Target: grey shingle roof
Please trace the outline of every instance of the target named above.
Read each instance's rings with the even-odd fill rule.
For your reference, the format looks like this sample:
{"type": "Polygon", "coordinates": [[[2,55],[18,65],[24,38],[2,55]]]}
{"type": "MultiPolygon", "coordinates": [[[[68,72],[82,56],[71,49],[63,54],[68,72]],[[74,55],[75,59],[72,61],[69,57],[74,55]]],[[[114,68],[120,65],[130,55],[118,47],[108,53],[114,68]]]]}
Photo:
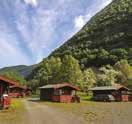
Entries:
{"type": "Polygon", "coordinates": [[[46,85],[38,88],[41,89],[56,89],[64,87],[69,87],[75,90],[81,90],[77,87],[72,85],[72,84],[67,83],[64,83],[60,84],[54,84],[46,85]]]}
{"type": "Polygon", "coordinates": [[[43,89],[54,88],[54,85],[46,85],[38,88],[43,89]]]}
{"type": "Polygon", "coordinates": [[[100,87],[96,87],[89,89],[93,91],[94,90],[117,90],[117,88],[113,86],[102,86],[100,87]]]}

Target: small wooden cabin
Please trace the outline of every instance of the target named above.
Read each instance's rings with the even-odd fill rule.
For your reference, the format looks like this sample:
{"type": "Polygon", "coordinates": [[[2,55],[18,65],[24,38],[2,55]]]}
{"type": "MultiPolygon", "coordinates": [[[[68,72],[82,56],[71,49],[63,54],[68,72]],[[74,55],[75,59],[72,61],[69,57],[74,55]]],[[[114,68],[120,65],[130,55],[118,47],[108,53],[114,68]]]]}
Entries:
{"type": "Polygon", "coordinates": [[[80,102],[80,100],[78,96],[77,97],[76,92],[77,90],[78,92],[79,88],[68,83],[62,83],[64,84],[59,84],[47,85],[40,87],[40,100],[50,101],[57,102],[69,103],[72,102],[80,102]]]}
{"type": "Polygon", "coordinates": [[[30,89],[31,88],[25,87],[25,91],[24,91],[26,96],[31,96],[32,92],[32,90],[30,89]]]}
{"type": "Polygon", "coordinates": [[[10,106],[11,102],[9,95],[8,97],[9,91],[9,86],[16,84],[11,80],[7,78],[0,76],[0,104],[1,108],[8,108],[10,106]]]}
{"type": "Polygon", "coordinates": [[[10,86],[10,91],[9,95],[12,97],[16,98],[23,97],[25,96],[25,92],[26,88],[22,86],[18,85],[12,85],[14,86],[10,86]]]}
{"type": "Polygon", "coordinates": [[[130,91],[127,87],[120,85],[117,85],[113,86],[109,86],[95,87],[90,90],[93,92],[93,96],[94,100],[99,101],[105,101],[109,100],[107,101],[113,101],[111,100],[116,101],[130,101],[131,96],[129,91],[130,91]]]}

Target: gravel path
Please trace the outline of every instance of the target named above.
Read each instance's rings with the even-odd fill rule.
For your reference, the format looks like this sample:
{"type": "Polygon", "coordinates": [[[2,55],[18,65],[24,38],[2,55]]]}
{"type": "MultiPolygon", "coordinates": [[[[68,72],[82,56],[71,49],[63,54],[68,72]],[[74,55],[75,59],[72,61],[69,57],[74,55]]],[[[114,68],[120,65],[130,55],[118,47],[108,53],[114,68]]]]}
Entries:
{"type": "MultiPolygon", "coordinates": [[[[79,104],[60,104],[58,103],[53,105],[52,103],[48,104],[38,103],[40,102],[31,101],[26,99],[22,99],[21,102],[24,103],[25,109],[24,113],[18,113],[18,118],[17,120],[14,116],[7,113],[1,114],[0,124],[132,124],[132,102],[116,102],[111,103],[91,102],[83,102],[79,104]],[[8,118],[3,120],[2,117],[3,116],[5,117],[3,118],[8,118]],[[9,121],[9,119],[8,116],[11,116],[9,121]],[[63,107],[65,107],[65,111],[64,109],[63,107]],[[19,116],[21,117],[19,120],[19,116]]],[[[16,113],[13,115],[17,114],[17,110],[16,113]]]]}
{"type": "Polygon", "coordinates": [[[84,124],[83,120],[82,118],[78,118],[78,117],[70,113],[63,113],[57,109],[52,108],[48,106],[39,104],[39,103],[34,102],[25,100],[24,102],[27,109],[27,117],[28,117],[26,122],[28,123],[26,124],[84,124]]]}

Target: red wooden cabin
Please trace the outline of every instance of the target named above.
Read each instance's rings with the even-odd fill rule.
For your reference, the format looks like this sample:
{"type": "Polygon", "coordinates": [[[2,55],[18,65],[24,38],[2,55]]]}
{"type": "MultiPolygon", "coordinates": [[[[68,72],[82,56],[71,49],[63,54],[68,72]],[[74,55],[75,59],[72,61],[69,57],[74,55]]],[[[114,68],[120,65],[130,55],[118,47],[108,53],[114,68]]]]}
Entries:
{"type": "Polygon", "coordinates": [[[18,85],[12,85],[14,86],[10,86],[10,91],[9,95],[14,98],[24,97],[25,96],[25,92],[26,88],[22,86],[18,85]]]}
{"type": "Polygon", "coordinates": [[[130,90],[126,87],[118,84],[113,85],[115,86],[109,86],[95,87],[90,90],[93,92],[93,96],[94,100],[99,101],[132,101],[130,100],[131,96],[130,90]]]}
{"type": "Polygon", "coordinates": [[[7,78],[0,76],[0,107],[3,108],[8,108],[10,106],[11,102],[11,100],[8,94],[9,94],[9,86],[16,84],[11,80],[7,78]]]}
{"type": "Polygon", "coordinates": [[[77,87],[67,83],[62,83],[64,84],[59,84],[47,85],[40,87],[40,100],[44,100],[48,101],[59,102],[67,103],[74,102],[80,102],[80,100],[78,96],[76,95],[76,91],[77,91],[80,89],[77,87]]]}
{"type": "Polygon", "coordinates": [[[30,96],[32,92],[33,91],[29,88],[25,86],[21,86],[17,84],[16,85],[10,86],[10,91],[9,95],[14,98],[17,98],[26,96],[30,96]]]}

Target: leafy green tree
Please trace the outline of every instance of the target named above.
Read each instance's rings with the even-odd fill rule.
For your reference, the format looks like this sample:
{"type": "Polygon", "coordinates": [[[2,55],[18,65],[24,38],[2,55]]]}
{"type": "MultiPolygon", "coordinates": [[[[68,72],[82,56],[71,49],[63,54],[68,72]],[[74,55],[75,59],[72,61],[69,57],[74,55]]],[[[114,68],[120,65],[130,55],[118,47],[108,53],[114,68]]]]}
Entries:
{"type": "Polygon", "coordinates": [[[132,66],[130,66],[127,60],[122,60],[120,61],[115,64],[115,68],[119,71],[121,72],[119,76],[118,77],[119,82],[127,86],[130,85],[132,85],[132,66]]]}
{"type": "Polygon", "coordinates": [[[108,59],[109,53],[109,52],[104,49],[100,49],[98,52],[98,58],[102,59],[103,60],[104,60],[108,59]]]}
{"type": "Polygon", "coordinates": [[[32,76],[30,77],[31,81],[29,80],[30,87],[31,87],[35,90],[36,85],[37,86],[41,86],[43,85],[50,84],[61,83],[66,82],[81,86],[82,84],[82,78],[83,80],[82,73],[78,60],[77,60],[70,55],[65,55],[62,60],[58,57],[51,57],[46,59],[42,62],[39,65],[33,72],[32,76]]]}
{"type": "Polygon", "coordinates": [[[61,71],[60,73],[61,66],[62,62],[61,64],[61,59],[57,57],[52,57],[48,59],[47,59],[42,62],[38,68],[36,75],[35,74],[34,79],[38,80],[38,82],[39,82],[41,86],[46,84],[53,83],[58,83],[60,79],[60,75],[61,71]]]}
{"type": "Polygon", "coordinates": [[[117,78],[118,74],[119,76],[119,72],[113,69],[113,67],[109,65],[108,65],[104,67],[102,67],[99,69],[101,72],[101,74],[98,74],[98,85],[101,86],[110,86],[112,85],[116,82],[117,78]]]}
{"type": "Polygon", "coordinates": [[[128,51],[122,48],[118,48],[120,49],[115,49],[111,51],[111,54],[115,55],[120,59],[118,60],[123,59],[127,59],[128,52],[126,52],[128,51]]]}
{"type": "Polygon", "coordinates": [[[91,68],[87,68],[89,69],[84,70],[83,75],[83,88],[84,92],[88,93],[89,89],[95,86],[96,86],[96,80],[97,82],[96,76],[94,72],[91,68]]]}
{"type": "Polygon", "coordinates": [[[39,84],[38,80],[34,79],[30,80],[28,83],[27,81],[27,86],[32,89],[33,93],[37,94],[36,93],[36,92],[39,86],[39,84]]]}
{"type": "Polygon", "coordinates": [[[70,55],[65,55],[63,59],[62,58],[62,62],[61,75],[62,75],[61,78],[62,81],[65,82],[73,83],[73,84],[81,86],[82,84],[82,78],[83,80],[82,72],[80,68],[80,66],[78,60],[77,60],[73,57],[70,55]]]}

